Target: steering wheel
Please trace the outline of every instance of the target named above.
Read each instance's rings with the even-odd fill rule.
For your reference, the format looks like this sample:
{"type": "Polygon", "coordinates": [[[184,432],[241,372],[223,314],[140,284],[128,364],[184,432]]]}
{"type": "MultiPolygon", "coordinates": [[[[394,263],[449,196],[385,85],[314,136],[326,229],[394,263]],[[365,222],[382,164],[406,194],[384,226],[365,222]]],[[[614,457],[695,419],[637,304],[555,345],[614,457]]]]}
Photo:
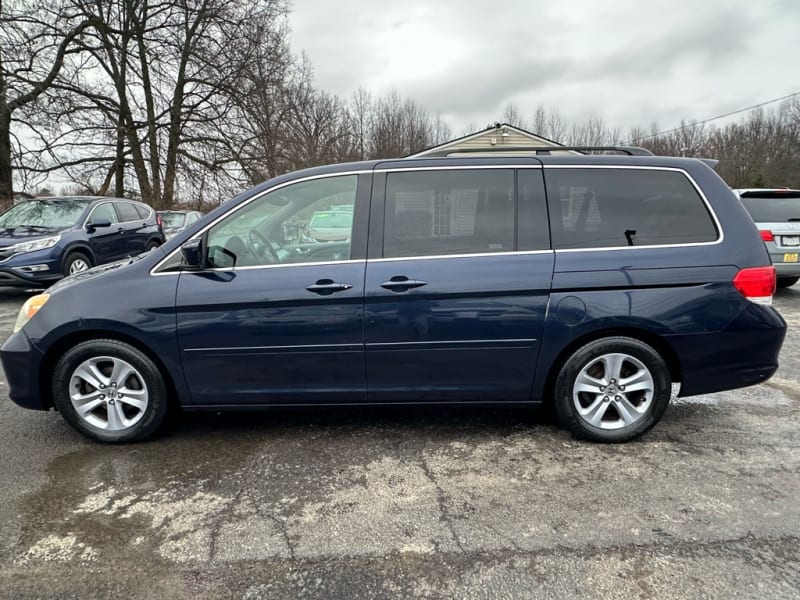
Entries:
{"type": "Polygon", "coordinates": [[[248,241],[253,252],[258,258],[265,259],[270,258],[270,263],[279,263],[280,259],[274,246],[259,232],[255,228],[248,231],[248,241]]]}

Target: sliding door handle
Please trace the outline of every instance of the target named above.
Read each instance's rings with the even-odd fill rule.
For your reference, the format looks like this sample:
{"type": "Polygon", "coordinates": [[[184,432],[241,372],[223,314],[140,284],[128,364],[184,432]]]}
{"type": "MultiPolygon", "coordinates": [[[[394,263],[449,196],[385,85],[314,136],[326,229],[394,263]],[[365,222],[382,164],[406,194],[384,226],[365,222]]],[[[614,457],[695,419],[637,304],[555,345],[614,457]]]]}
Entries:
{"type": "Polygon", "coordinates": [[[409,278],[405,276],[395,276],[379,285],[383,288],[395,292],[402,292],[427,285],[427,282],[409,278]]]}

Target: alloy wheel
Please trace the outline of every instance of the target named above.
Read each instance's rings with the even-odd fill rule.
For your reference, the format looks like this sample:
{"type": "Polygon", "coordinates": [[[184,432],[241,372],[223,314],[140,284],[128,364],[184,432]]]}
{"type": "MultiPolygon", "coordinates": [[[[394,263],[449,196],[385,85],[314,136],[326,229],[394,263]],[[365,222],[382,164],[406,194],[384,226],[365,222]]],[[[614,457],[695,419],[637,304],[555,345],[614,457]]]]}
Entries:
{"type": "Polygon", "coordinates": [[[69,383],[69,394],[73,408],[80,419],[97,428],[107,431],[120,431],[131,427],[140,421],[144,415],[148,406],[149,398],[148,390],[142,374],[129,363],[118,358],[107,356],[99,356],[83,361],[72,373],[69,383]]]}
{"type": "Polygon", "coordinates": [[[619,429],[633,425],[645,417],[652,404],[655,386],[654,378],[648,368],[638,359],[628,354],[620,353],[608,353],[595,358],[580,371],[575,379],[572,396],[574,405],[580,418],[593,427],[608,430],[619,429]]]}

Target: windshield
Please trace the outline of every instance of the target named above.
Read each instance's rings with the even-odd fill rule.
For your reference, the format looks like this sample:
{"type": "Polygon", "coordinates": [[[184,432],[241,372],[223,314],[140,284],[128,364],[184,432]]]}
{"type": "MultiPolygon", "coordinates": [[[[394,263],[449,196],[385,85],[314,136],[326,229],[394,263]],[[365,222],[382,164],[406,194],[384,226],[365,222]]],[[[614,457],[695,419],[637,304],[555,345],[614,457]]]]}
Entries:
{"type": "Polygon", "coordinates": [[[29,200],[16,205],[0,217],[0,228],[10,229],[26,226],[36,228],[61,229],[73,226],[83,212],[87,205],[86,201],[72,200],[58,200],[42,199],[40,200],[29,200]]]}
{"type": "Polygon", "coordinates": [[[163,224],[164,228],[173,229],[179,228],[183,227],[186,219],[186,213],[170,212],[160,213],[163,220],[163,224]]]}
{"type": "Polygon", "coordinates": [[[800,221],[800,198],[797,194],[792,196],[779,198],[773,197],[748,197],[740,198],[743,204],[755,222],[760,223],[769,223],[795,221],[800,221]]]}
{"type": "Polygon", "coordinates": [[[352,223],[353,217],[352,212],[345,212],[319,212],[314,215],[311,220],[309,226],[313,227],[350,228],[352,223]]]}

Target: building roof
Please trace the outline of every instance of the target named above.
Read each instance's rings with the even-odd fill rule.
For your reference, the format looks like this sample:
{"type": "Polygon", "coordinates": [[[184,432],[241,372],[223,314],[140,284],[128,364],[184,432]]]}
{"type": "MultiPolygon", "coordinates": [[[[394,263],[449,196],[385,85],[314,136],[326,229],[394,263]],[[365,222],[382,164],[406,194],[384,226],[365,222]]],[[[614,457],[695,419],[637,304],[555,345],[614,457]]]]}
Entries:
{"type": "Polygon", "coordinates": [[[517,142],[513,145],[519,145],[519,141],[523,140],[526,145],[559,146],[559,143],[507,123],[497,123],[484,129],[418,152],[405,158],[423,158],[428,155],[449,147],[456,148],[460,146],[473,147],[480,144],[481,138],[486,138],[489,147],[500,149],[504,140],[513,136],[517,142]],[[492,134],[500,137],[500,144],[492,134]],[[493,138],[496,143],[490,143],[493,138]]]}

